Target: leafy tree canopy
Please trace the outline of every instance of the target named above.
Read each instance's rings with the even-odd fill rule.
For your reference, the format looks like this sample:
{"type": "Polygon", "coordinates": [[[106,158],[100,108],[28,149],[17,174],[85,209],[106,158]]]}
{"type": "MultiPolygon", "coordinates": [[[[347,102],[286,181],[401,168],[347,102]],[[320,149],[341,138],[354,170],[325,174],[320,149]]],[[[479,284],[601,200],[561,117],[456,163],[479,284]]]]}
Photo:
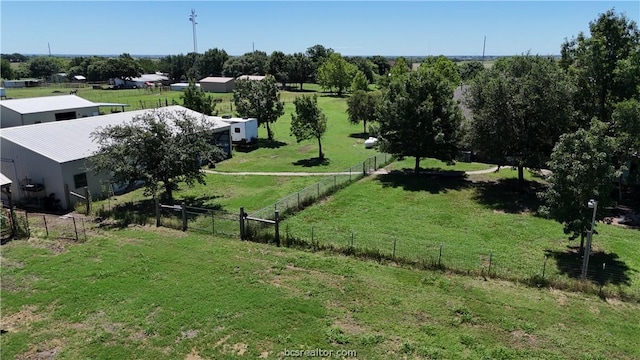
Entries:
{"type": "Polygon", "coordinates": [[[319,159],[322,160],[326,157],[322,150],[321,138],[326,131],[327,125],[327,117],[317,105],[317,95],[309,96],[304,95],[294,99],[295,111],[291,116],[292,117],[291,126],[291,135],[295,137],[298,142],[315,138],[318,142],[319,159]]]}
{"type": "Polygon", "coordinates": [[[224,153],[216,146],[212,144],[212,125],[203,118],[195,118],[186,112],[159,109],[148,111],[142,115],[137,116],[125,124],[108,126],[93,133],[92,137],[101,147],[90,159],[90,169],[97,173],[112,173],[112,182],[121,183],[130,183],[137,180],[144,180],[145,196],[157,196],[160,188],[163,187],[168,201],[173,202],[172,192],[177,189],[178,183],[184,182],[190,187],[196,182],[205,184],[205,174],[200,170],[202,161],[213,163],[224,158],[224,153]]]}
{"type": "Polygon", "coordinates": [[[258,119],[259,124],[266,126],[269,140],[273,140],[273,133],[269,125],[275,122],[278,118],[284,114],[284,103],[280,100],[280,96],[277,84],[275,78],[268,74],[262,81],[243,79],[236,81],[233,97],[237,112],[244,117],[254,117],[258,119]]]}

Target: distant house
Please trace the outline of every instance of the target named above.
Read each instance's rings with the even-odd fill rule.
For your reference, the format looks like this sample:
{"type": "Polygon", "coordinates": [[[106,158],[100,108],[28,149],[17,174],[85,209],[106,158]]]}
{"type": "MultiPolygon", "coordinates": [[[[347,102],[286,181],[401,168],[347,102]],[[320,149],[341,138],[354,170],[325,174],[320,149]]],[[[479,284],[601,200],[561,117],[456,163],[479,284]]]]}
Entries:
{"type": "MultiPolygon", "coordinates": [[[[14,201],[38,205],[42,205],[42,199],[52,193],[63,208],[71,208],[77,200],[67,192],[70,191],[82,194],[85,187],[94,195],[102,195],[110,183],[110,177],[105,174],[97,175],[87,170],[89,162],[88,158],[99,149],[99,145],[92,139],[91,134],[100,128],[112,125],[119,125],[130,121],[134,116],[141,115],[149,110],[134,111],[104,115],[81,119],[22,126],[5,129],[0,133],[0,150],[2,154],[1,171],[11,182],[11,193],[14,201]]],[[[210,139],[231,156],[230,125],[226,123],[193,111],[180,106],[170,106],[153,111],[175,111],[184,112],[195,117],[203,117],[213,125],[214,131],[210,139]]]]}
{"type": "Polygon", "coordinates": [[[169,85],[169,80],[168,76],[163,75],[159,74],[143,74],[138,77],[133,78],[125,80],[118,78],[114,79],[114,85],[123,88],[143,88],[151,86],[156,86],[169,85]]]}
{"type": "Polygon", "coordinates": [[[207,77],[202,79],[198,82],[201,86],[201,89],[206,92],[223,93],[229,93],[234,91],[235,85],[234,78],[230,77],[207,77]]]}
{"type": "Polygon", "coordinates": [[[235,80],[249,80],[260,81],[264,80],[265,76],[259,75],[242,75],[236,78],[238,79],[235,80]]]}
{"type": "MultiPolygon", "coordinates": [[[[170,85],[170,90],[173,91],[182,91],[190,85],[187,83],[174,83],[170,85]]],[[[199,88],[202,86],[199,83],[194,85],[199,88]]]]}
{"type": "Polygon", "coordinates": [[[73,119],[99,115],[99,105],[75,95],[60,95],[58,96],[51,96],[31,98],[2,100],[0,102],[0,127],[4,128],[73,119]]]}
{"type": "Polygon", "coordinates": [[[84,82],[86,81],[86,77],[82,75],[77,75],[73,76],[73,81],[76,82],[84,82]]]}
{"type": "Polygon", "coordinates": [[[35,87],[40,85],[40,81],[39,79],[31,78],[26,78],[28,79],[8,80],[3,80],[2,82],[2,86],[6,88],[16,88],[35,87]]]}
{"type": "Polygon", "coordinates": [[[472,111],[465,103],[465,96],[466,90],[467,92],[471,85],[462,85],[455,88],[453,96],[454,99],[458,104],[464,116],[468,120],[472,120],[472,111]]]}

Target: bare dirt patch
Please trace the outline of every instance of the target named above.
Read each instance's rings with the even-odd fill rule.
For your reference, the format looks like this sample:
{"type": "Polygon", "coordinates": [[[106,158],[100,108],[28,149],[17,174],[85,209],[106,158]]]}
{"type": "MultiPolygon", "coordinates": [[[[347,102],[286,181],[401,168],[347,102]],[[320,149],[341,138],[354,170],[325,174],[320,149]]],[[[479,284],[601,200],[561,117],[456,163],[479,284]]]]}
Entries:
{"type": "Polygon", "coordinates": [[[215,343],[213,347],[214,348],[220,347],[222,345],[226,343],[231,336],[232,335],[226,335],[215,343]]]}
{"type": "Polygon", "coordinates": [[[555,298],[559,305],[563,306],[567,304],[568,300],[567,296],[562,291],[554,289],[551,289],[550,291],[552,295],[554,295],[555,298]]]}
{"type": "Polygon", "coordinates": [[[349,314],[340,319],[336,319],[331,326],[340,328],[346,333],[350,335],[357,335],[365,332],[367,330],[358,324],[356,320],[349,314]]]}
{"type": "Polygon", "coordinates": [[[14,332],[20,331],[24,329],[29,329],[30,324],[41,319],[40,316],[35,313],[36,307],[34,306],[23,306],[21,310],[15,313],[8,315],[3,314],[2,319],[1,317],[0,327],[3,331],[14,332]]]}
{"type": "Polygon", "coordinates": [[[529,334],[521,330],[511,331],[511,335],[515,341],[519,344],[524,345],[531,347],[537,347],[537,346],[539,342],[536,336],[531,334],[529,334]]]}
{"type": "Polygon", "coordinates": [[[196,349],[192,349],[191,353],[190,353],[185,356],[185,360],[205,360],[194,350],[196,349]]]}
{"type": "Polygon", "coordinates": [[[22,354],[17,356],[16,359],[21,360],[51,360],[55,359],[57,354],[62,350],[63,346],[62,341],[58,339],[54,339],[46,342],[42,344],[33,345],[28,351],[22,354]]]}
{"type": "Polygon", "coordinates": [[[245,343],[240,342],[232,345],[225,344],[223,347],[223,351],[221,351],[225,354],[230,354],[238,356],[243,356],[246,352],[249,346],[245,343]]]}

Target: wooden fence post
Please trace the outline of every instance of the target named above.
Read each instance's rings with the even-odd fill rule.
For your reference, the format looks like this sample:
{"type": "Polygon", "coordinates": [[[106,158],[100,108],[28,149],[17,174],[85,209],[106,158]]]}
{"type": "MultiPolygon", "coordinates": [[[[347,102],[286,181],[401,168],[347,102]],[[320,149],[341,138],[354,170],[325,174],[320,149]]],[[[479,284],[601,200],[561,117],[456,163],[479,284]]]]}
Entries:
{"type": "Polygon", "coordinates": [[[279,248],[280,247],[280,243],[279,224],[280,221],[279,216],[279,212],[277,209],[275,212],[275,236],[276,244],[279,248]]]}
{"type": "Polygon", "coordinates": [[[240,236],[241,240],[245,240],[246,235],[245,234],[245,224],[244,209],[242,206],[240,209],[239,220],[240,232],[240,236]]]}
{"type": "Polygon", "coordinates": [[[49,233],[46,219],[46,215],[43,215],[43,220],[45,228],[46,233],[46,237],[49,237],[49,233]]]}
{"type": "Polygon", "coordinates": [[[72,217],[74,227],[75,235],[75,240],[78,241],[78,234],[77,227],[75,219],[75,217],[72,217]]]}
{"type": "Polygon", "coordinates": [[[185,231],[187,230],[187,225],[186,206],[184,200],[182,203],[181,201],[182,219],[182,230],[185,231]]]}
{"type": "Polygon", "coordinates": [[[156,223],[156,227],[160,227],[161,223],[160,222],[160,206],[159,199],[157,196],[155,199],[155,211],[156,223]]]}

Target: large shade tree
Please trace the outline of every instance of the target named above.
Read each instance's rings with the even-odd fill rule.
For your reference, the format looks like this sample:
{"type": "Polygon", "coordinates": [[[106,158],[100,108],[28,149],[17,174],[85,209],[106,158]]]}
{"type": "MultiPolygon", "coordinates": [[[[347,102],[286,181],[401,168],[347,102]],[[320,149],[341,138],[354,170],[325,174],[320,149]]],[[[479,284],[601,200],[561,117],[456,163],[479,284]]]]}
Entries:
{"type": "Polygon", "coordinates": [[[572,123],[572,99],[573,89],[565,74],[554,59],[537,56],[517,56],[498,60],[492,69],[480,73],[472,83],[467,93],[466,101],[474,114],[470,126],[470,140],[473,149],[486,160],[502,165],[512,165],[518,167],[518,176],[521,186],[524,181],[523,167],[541,168],[545,165],[558,138],[569,129],[572,123]]]}
{"type": "Polygon", "coordinates": [[[596,117],[602,121],[609,121],[616,103],[637,96],[640,92],[638,85],[640,70],[640,33],[636,23],[622,14],[616,14],[614,10],[608,10],[589,24],[590,36],[581,32],[577,37],[563,43],[561,49],[561,64],[574,78],[578,86],[575,102],[580,114],[579,121],[579,126],[587,126],[592,118],[596,117]]]}
{"type": "Polygon", "coordinates": [[[351,95],[347,100],[347,112],[350,123],[354,124],[363,123],[363,134],[367,134],[367,122],[371,122],[376,120],[376,115],[377,107],[380,97],[380,92],[368,92],[361,90],[357,90],[351,94],[351,95]]]}
{"type": "Polygon", "coordinates": [[[180,97],[183,99],[183,106],[187,108],[206,115],[212,115],[215,108],[215,104],[212,97],[208,95],[199,87],[198,87],[193,79],[191,79],[188,86],[184,90],[180,97]]]}
{"type": "MultiPolygon", "coordinates": [[[[564,232],[572,238],[581,237],[581,250],[584,244],[584,237],[591,224],[593,210],[587,207],[587,203],[591,199],[597,200],[601,209],[611,204],[612,200],[610,194],[617,174],[612,159],[616,146],[614,138],[607,135],[607,125],[601,121],[593,120],[590,129],[581,128],[574,132],[562,135],[553,150],[548,166],[551,171],[548,181],[549,187],[539,195],[544,202],[540,210],[542,214],[554,219],[564,225],[564,232]]],[[[600,211],[597,215],[598,219],[602,219],[604,213],[600,211]]]]}
{"type": "Polygon", "coordinates": [[[392,75],[388,87],[383,94],[378,114],[382,150],[400,157],[415,157],[415,174],[419,173],[421,159],[427,157],[433,157],[449,163],[453,162],[458,153],[458,145],[460,138],[460,126],[463,116],[457,104],[453,99],[453,89],[445,74],[439,73],[434,67],[423,66],[414,72],[397,71],[397,75],[392,75]]]}
{"type": "Polygon", "coordinates": [[[298,143],[305,140],[316,139],[318,143],[318,159],[324,160],[325,155],[322,149],[321,139],[326,131],[327,127],[327,117],[317,105],[317,95],[309,96],[304,95],[294,99],[295,111],[291,116],[291,135],[295,137],[298,143]]]}
{"type": "Polygon", "coordinates": [[[310,58],[306,55],[302,53],[296,53],[290,56],[288,63],[289,64],[288,73],[288,78],[291,82],[300,84],[300,90],[304,89],[303,88],[303,84],[308,81],[312,75],[314,71],[313,64],[310,58]]]}
{"type": "Polygon", "coordinates": [[[190,186],[196,183],[205,184],[205,177],[201,169],[202,161],[213,163],[224,158],[224,152],[212,143],[212,125],[203,118],[198,118],[185,111],[171,111],[163,109],[148,111],[121,125],[111,125],[93,132],[92,137],[99,145],[99,149],[90,158],[90,169],[97,173],[112,173],[111,182],[128,183],[141,179],[144,183],[145,195],[157,197],[160,189],[164,187],[164,194],[169,202],[173,202],[173,193],[181,181],[190,186]]]}
{"type": "Polygon", "coordinates": [[[254,117],[258,119],[259,125],[264,125],[267,130],[269,140],[273,140],[274,136],[270,124],[274,123],[278,118],[284,114],[284,104],[280,99],[280,95],[275,78],[271,75],[266,75],[264,79],[260,81],[244,79],[236,81],[233,97],[237,113],[243,117],[254,117]]]}
{"type": "Polygon", "coordinates": [[[317,76],[317,80],[321,87],[331,91],[335,91],[338,96],[342,95],[345,89],[348,89],[351,84],[357,69],[356,66],[348,62],[338,53],[332,53],[324,64],[322,64],[318,70],[317,76]]]}

